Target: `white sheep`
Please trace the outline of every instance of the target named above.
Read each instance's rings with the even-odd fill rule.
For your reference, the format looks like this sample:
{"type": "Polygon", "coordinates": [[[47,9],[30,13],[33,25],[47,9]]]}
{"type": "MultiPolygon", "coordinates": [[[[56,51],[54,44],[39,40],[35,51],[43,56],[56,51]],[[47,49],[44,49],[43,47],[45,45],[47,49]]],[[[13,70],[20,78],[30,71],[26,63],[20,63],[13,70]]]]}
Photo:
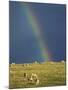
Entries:
{"type": "Polygon", "coordinates": [[[36,85],[40,84],[39,83],[39,79],[36,80],[36,85]]]}
{"type": "Polygon", "coordinates": [[[37,85],[39,84],[39,80],[37,74],[33,73],[32,73],[30,77],[29,77],[27,73],[24,73],[24,80],[27,81],[28,79],[28,81],[37,85]]]}
{"type": "Polygon", "coordinates": [[[30,81],[33,81],[33,78],[31,76],[30,81]]]}
{"type": "Polygon", "coordinates": [[[36,78],[38,78],[37,74],[33,73],[32,73],[31,77],[36,78]]]}
{"type": "Polygon", "coordinates": [[[33,73],[32,73],[31,77],[32,79],[36,84],[37,86],[39,84],[39,80],[37,74],[33,73]]]}

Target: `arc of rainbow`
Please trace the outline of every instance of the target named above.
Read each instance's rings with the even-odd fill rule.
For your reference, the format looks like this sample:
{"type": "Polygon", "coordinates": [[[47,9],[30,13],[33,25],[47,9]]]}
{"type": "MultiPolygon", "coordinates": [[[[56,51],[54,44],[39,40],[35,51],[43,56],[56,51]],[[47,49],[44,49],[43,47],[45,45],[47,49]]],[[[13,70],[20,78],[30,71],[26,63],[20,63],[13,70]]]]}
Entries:
{"type": "Polygon", "coordinates": [[[51,59],[51,55],[48,50],[47,45],[45,45],[43,40],[42,33],[40,29],[40,26],[38,24],[37,19],[29,6],[29,5],[24,3],[24,5],[23,3],[25,11],[28,21],[32,28],[32,30],[34,34],[37,39],[39,47],[41,51],[41,54],[44,59],[44,61],[52,60],[51,59]]]}

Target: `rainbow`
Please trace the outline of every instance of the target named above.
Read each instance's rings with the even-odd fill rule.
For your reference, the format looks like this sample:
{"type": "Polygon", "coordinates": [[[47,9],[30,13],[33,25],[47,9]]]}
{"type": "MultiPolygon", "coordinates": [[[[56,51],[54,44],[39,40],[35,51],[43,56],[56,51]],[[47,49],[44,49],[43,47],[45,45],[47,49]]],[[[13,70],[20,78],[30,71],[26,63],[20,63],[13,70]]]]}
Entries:
{"type": "Polygon", "coordinates": [[[26,14],[28,21],[32,28],[32,32],[33,32],[38,42],[39,47],[41,51],[41,54],[44,59],[44,61],[52,60],[51,59],[51,54],[48,49],[46,43],[44,44],[43,38],[41,30],[41,28],[38,21],[37,22],[37,17],[36,16],[31,9],[29,5],[30,4],[24,3],[22,5],[24,8],[24,10],[26,14]]]}

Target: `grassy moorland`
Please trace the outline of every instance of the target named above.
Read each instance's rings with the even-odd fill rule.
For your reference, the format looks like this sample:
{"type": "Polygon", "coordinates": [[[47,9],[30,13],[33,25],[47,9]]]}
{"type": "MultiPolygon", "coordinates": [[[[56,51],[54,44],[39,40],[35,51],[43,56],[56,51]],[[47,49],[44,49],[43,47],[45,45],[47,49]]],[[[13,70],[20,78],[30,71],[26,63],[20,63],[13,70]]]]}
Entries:
{"type": "Polygon", "coordinates": [[[43,63],[39,63],[25,64],[11,64],[9,65],[9,69],[10,73],[9,71],[10,78],[9,76],[9,81],[10,85],[9,83],[9,88],[26,88],[35,87],[39,87],[54,86],[59,86],[67,84],[66,83],[66,79],[65,66],[65,62],[47,62],[43,63]],[[29,76],[33,73],[36,73],[39,79],[40,82],[37,86],[35,83],[31,83],[27,80],[24,81],[24,79],[23,74],[26,73],[27,73],[29,77],[31,77],[29,76]]]}

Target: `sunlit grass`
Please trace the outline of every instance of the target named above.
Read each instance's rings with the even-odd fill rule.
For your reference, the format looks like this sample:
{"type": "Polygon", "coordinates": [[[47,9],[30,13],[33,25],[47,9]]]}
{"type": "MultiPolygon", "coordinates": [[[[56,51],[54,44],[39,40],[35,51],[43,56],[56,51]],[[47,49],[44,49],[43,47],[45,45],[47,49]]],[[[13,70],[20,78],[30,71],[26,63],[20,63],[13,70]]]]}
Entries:
{"type": "Polygon", "coordinates": [[[37,87],[41,87],[50,86],[65,85],[66,84],[66,80],[65,67],[65,62],[47,62],[43,63],[39,64],[40,63],[34,64],[35,63],[31,64],[23,64],[25,65],[21,64],[16,64],[14,65],[10,64],[9,68],[10,66],[10,74],[9,72],[10,76],[10,80],[9,78],[10,85],[9,83],[9,88],[22,88],[37,87]],[[23,81],[24,77],[23,76],[24,71],[25,72],[30,76],[32,73],[36,73],[37,74],[40,81],[39,85],[34,84],[36,83],[31,83],[26,80],[27,81],[23,81]]]}

